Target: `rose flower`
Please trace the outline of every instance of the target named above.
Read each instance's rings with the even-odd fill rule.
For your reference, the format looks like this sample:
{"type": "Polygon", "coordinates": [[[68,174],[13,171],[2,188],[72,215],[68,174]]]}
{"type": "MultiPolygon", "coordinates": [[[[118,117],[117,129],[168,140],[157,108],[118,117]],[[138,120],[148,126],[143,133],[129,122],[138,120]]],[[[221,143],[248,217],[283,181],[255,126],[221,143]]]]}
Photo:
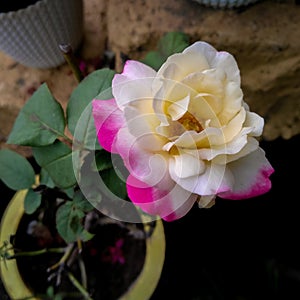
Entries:
{"type": "Polygon", "coordinates": [[[170,56],[157,72],[143,63],[131,60],[127,61],[122,73],[115,75],[112,84],[113,100],[93,100],[93,115],[100,145],[107,151],[119,154],[130,174],[127,179],[127,193],[132,202],[149,214],[157,215],[165,220],[170,221],[180,218],[186,214],[197,200],[200,207],[211,207],[214,203],[216,196],[227,199],[246,199],[266,193],[272,187],[269,177],[274,171],[261,148],[257,139],[262,133],[264,121],[259,115],[250,111],[248,105],[244,102],[241,87],[239,68],[233,56],[226,52],[219,52],[206,42],[196,42],[182,52],[170,56]]]}

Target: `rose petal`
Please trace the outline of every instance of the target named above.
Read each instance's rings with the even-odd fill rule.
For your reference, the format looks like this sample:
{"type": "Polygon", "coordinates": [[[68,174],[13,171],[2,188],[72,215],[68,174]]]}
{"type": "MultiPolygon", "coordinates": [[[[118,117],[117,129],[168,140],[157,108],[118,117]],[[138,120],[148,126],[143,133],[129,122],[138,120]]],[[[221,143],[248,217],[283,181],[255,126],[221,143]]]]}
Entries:
{"type": "Polygon", "coordinates": [[[170,179],[168,172],[168,156],[162,152],[160,153],[154,153],[144,149],[144,148],[139,145],[139,141],[133,136],[129,133],[127,128],[122,128],[119,132],[115,144],[116,152],[119,153],[123,160],[126,167],[131,174],[140,180],[147,183],[151,186],[156,185],[164,185],[168,188],[168,183],[170,179]]]}
{"type": "Polygon", "coordinates": [[[162,218],[167,221],[172,221],[182,217],[189,211],[197,199],[197,195],[194,195],[184,190],[177,185],[173,185],[173,189],[169,189],[161,190],[154,186],[150,186],[130,175],[127,180],[127,187],[128,195],[132,202],[138,206],[144,211],[150,214],[154,215],[158,215],[162,218]]]}
{"type": "Polygon", "coordinates": [[[160,77],[174,80],[175,81],[180,81],[188,75],[188,74],[196,72],[200,72],[205,70],[210,69],[210,67],[206,57],[200,53],[188,53],[182,52],[184,53],[177,53],[170,56],[158,71],[157,76],[160,77]]]}
{"type": "Polygon", "coordinates": [[[119,130],[125,123],[125,119],[122,111],[118,107],[114,98],[109,100],[92,100],[92,112],[95,124],[97,136],[100,144],[104,149],[111,152],[113,151],[112,147],[117,134],[119,130]]]}
{"type": "Polygon", "coordinates": [[[257,150],[244,157],[233,162],[228,165],[234,177],[234,183],[233,188],[229,191],[222,193],[218,194],[221,198],[230,199],[244,199],[257,196],[265,193],[269,191],[271,187],[271,182],[269,177],[274,171],[274,170],[265,156],[265,152],[259,147],[257,150]]]}
{"type": "Polygon", "coordinates": [[[127,105],[133,101],[141,99],[152,99],[152,82],[156,75],[156,73],[153,69],[146,65],[142,63],[132,60],[128,60],[123,70],[122,74],[116,74],[113,79],[112,84],[112,91],[118,105],[122,109],[127,105]]]}
{"type": "Polygon", "coordinates": [[[169,160],[169,171],[172,179],[184,189],[193,193],[200,195],[212,195],[231,190],[233,183],[234,183],[232,174],[226,167],[226,165],[222,165],[211,163],[207,164],[205,171],[198,175],[185,178],[179,177],[176,172],[176,165],[174,160],[169,160]]]}
{"type": "Polygon", "coordinates": [[[217,50],[209,44],[205,42],[199,41],[186,48],[182,53],[197,53],[200,55],[205,57],[211,69],[212,68],[220,69],[225,71],[228,79],[234,81],[240,85],[240,74],[238,66],[233,56],[229,52],[221,51],[217,52],[217,50]]]}
{"type": "Polygon", "coordinates": [[[221,151],[218,153],[213,151],[216,149],[208,149],[206,150],[202,149],[198,151],[201,151],[201,152],[200,156],[204,159],[205,157],[210,158],[212,159],[213,157],[215,163],[220,164],[227,164],[249,154],[257,149],[259,145],[258,141],[254,138],[248,136],[246,141],[245,139],[245,141],[244,146],[237,152],[236,150],[240,148],[239,146],[239,142],[235,140],[235,144],[233,144],[229,146],[227,144],[226,151],[222,154],[220,153],[221,151]],[[210,152],[211,151],[212,152],[210,157],[206,154],[204,154],[203,155],[202,150],[210,152]]]}
{"type": "Polygon", "coordinates": [[[178,178],[185,178],[193,176],[197,176],[201,174],[205,169],[205,164],[200,158],[198,154],[194,150],[194,155],[192,152],[188,154],[188,151],[180,151],[179,155],[175,155],[174,158],[175,161],[174,170],[175,173],[178,178]]]}
{"type": "MultiPolygon", "coordinates": [[[[124,110],[125,117],[127,121],[127,126],[130,133],[136,138],[136,142],[139,143],[142,148],[147,149],[153,151],[160,151],[166,142],[166,138],[156,132],[156,127],[158,127],[160,122],[155,114],[149,109],[148,113],[141,111],[144,109],[134,106],[127,106],[124,110]]],[[[148,102],[146,100],[145,106],[148,102]]],[[[144,102],[143,100],[139,102],[144,102]]]]}
{"type": "MultiPolygon", "coordinates": [[[[210,161],[218,156],[227,154],[230,155],[238,154],[246,145],[249,141],[248,133],[250,132],[250,128],[243,128],[240,132],[240,133],[235,136],[233,140],[228,143],[226,143],[222,145],[213,145],[212,144],[210,148],[202,148],[198,150],[199,155],[202,159],[210,161]]],[[[227,163],[226,159],[223,163],[227,163]]]]}
{"type": "Polygon", "coordinates": [[[251,133],[250,131],[251,136],[259,136],[262,134],[264,125],[264,119],[255,113],[247,111],[246,118],[245,122],[244,122],[243,126],[252,128],[251,133]]]}

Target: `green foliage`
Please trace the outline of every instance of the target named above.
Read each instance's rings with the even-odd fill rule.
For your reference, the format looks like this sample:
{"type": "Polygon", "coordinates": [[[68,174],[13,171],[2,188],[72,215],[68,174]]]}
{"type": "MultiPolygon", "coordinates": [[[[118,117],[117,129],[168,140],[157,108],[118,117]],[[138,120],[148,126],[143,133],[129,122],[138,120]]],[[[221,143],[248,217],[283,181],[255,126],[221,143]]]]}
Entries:
{"type": "Polygon", "coordinates": [[[68,243],[76,241],[79,239],[85,241],[90,239],[94,236],[86,231],[82,223],[85,216],[87,212],[93,209],[93,207],[84,197],[79,191],[74,195],[73,201],[68,201],[61,206],[59,208],[56,215],[57,229],[62,238],[68,243]]]}
{"type": "Polygon", "coordinates": [[[67,112],[68,128],[73,135],[77,145],[84,149],[88,149],[92,150],[96,148],[100,148],[98,141],[97,143],[94,121],[92,115],[92,110],[91,101],[97,97],[100,93],[102,99],[112,98],[111,89],[111,83],[115,72],[109,69],[102,69],[93,72],[84,79],[80,83],[74,90],[71,95],[67,108],[67,112]]]}
{"type": "Polygon", "coordinates": [[[171,54],[182,52],[189,44],[189,36],[182,32],[168,32],[159,40],[156,51],[150,51],[142,61],[144,63],[156,70],[158,70],[171,54]]]}
{"type": "MultiPolygon", "coordinates": [[[[27,101],[19,113],[6,143],[31,147],[35,159],[39,167],[39,187],[34,188],[36,174],[28,160],[15,152],[10,150],[0,150],[0,179],[13,190],[28,189],[24,204],[26,213],[31,214],[43,205],[47,206],[50,202],[45,203],[43,197],[47,191],[59,192],[60,206],[56,215],[57,229],[62,238],[68,243],[76,241],[81,238],[84,242],[93,236],[85,230],[83,224],[86,214],[94,208],[89,201],[98,204],[103,198],[103,189],[107,193],[107,189],[113,194],[123,199],[127,199],[126,182],[126,176],[122,175],[116,164],[112,162],[111,154],[102,149],[97,140],[94,120],[92,114],[92,99],[99,99],[103,100],[112,98],[112,80],[116,71],[105,68],[92,72],[81,81],[71,94],[66,111],[66,118],[62,107],[52,94],[45,82],[37,90],[27,101]],[[81,192],[80,188],[84,188],[85,198],[81,192]],[[67,128],[71,136],[64,134],[67,128]]],[[[143,61],[155,69],[159,68],[171,54],[179,52],[188,46],[188,36],[181,32],[170,32],[163,36],[159,42],[156,51],[149,52],[143,61]]],[[[56,204],[55,199],[45,197],[46,201],[51,200],[52,206],[56,204]]]]}
{"type": "Polygon", "coordinates": [[[111,153],[108,152],[102,149],[95,154],[95,160],[96,164],[91,166],[92,167],[94,171],[102,171],[107,169],[112,168],[111,153]]]}
{"type": "Polygon", "coordinates": [[[12,130],[8,138],[7,144],[13,144],[29,146],[43,146],[53,143],[58,136],[64,136],[65,120],[63,110],[60,104],[55,99],[50,92],[46,84],[44,82],[26,103],[21,110],[15,122],[12,130]]]}
{"type": "Polygon", "coordinates": [[[35,212],[39,207],[41,204],[42,196],[41,194],[36,192],[32,189],[30,188],[27,193],[24,201],[24,205],[25,211],[27,214],[31,214],[35,212]]]}
{"type": "Polygon", "coordinates": [[[44,185],[50,188],[54,188],[55,186],[55,184],[49,175],[47,171],[43,168],[41,168],[40,175],[40,184],[43,185],[44,185]]]}
{"type": "Polygon", "coordinates": [[[76,180],[73,169],[72,158],[72,151],[70,147],[61,142],[57,140],[54,144],[47,146],[41,147],[37,147],[33,148],[33,153],[34,157],[40,166],[44,168],[47,172],[53,181],[58,187],[63,188],[68,188],[76,184],[76,180]]]}
{"type": "MultiPolygon", "coordinates": [[[[57,188],[73,201],[65,200],[58,210],[56,217],[58,231],[67,242],[72,242],[78,239],[86,240],[92,237],[83,227],[82,221],[86,213],[93,207],[82,195],[74,192],[78,184],[80,169],[84,163],[85,157],[90,150],[101,149],[97,140],[91,105],[92,100],[98,96],[102,99],[112,98],[111,89],[111,83],[115,72],[109,69],[102,69],[93,72],[81,81],[71,94],[67,107],[67,119],[65,119],[63,110],[61,106],[52,95],[46,84],[42,84],[22,108],[16,120],[8,139],[8,143],[32,147],[34,157],[40,168],[40,184],[52,190],[57,188]],[[66,125],[73,136],[69,138],[64,134],[66,125]]],[[[26,213],[31,214],[41,205],[43,193],[37,193],[31,188],[35,181],[35,174],[33,168],[26,158],[10,150],[0,150],[0,179],[8,186],[13,189],[28,189],[24,204],[26,213]]],[[[111,168],[110,157],[103,151],[104,158],[98,159],[103,166],[99,169],[111,168]]],[[[96,167],[92,172],[98,172],[96,167]]],[[[89,172],[89,176],[96,176],[89,172]]],[[[113,182],[113,178],[106,180],[113,182]]]]}
{"type": "Polygon", "coordinates": [[[101,172],[100,175],[103,181],[110,191],[114,194],[120,198],[125,199],[127,194],[126,185],[126,179],[122,178],[120,174],[116,172],[114,168],[110,168],[101,172]]]}
{"type": "Polygon", "coordinates": [[[34,184],[35,180],[35,174],[33,169],[28,160],[21,155],[13,151],[6,149],[2,149],[0,152],[0,179],[10,188],[14,190],[24,189],[29,188],[34,184]]]}
{"type": "Polygon", "coordinates": [[[55,294],[54,288],[51,286],[50,285],[47,289],[46,294],[46,298],[47,296],[46,300],[48,299],[51,300],[49,299],[56,300],[63,300],[63,296],[59,294],[55,294]]]}

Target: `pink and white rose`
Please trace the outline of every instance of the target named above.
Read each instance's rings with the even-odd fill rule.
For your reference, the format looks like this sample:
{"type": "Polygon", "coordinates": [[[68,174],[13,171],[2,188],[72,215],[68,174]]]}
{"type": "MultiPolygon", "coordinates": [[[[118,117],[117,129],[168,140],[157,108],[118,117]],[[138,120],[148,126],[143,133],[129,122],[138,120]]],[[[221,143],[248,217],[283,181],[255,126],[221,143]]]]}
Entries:
{"type": "Polygon", "coordinates": [[[99,141],[103,148],[110,152],[120,154],[130,174],[127,179],[127,189],[129,198],[144,211],[150,214],[158,215],[165,220],[172,221],[185,215],[197,201],[200,207],[209,207],[213,205],[216,196],[227,199],[243,199],[257,196],[268,192],[272,186],[269,177],[274,171],[259,144],[257,139],[262,133],[264,122],[263,118],[251,111],[243,99],[239,69],[233,56],[226,52],[219,52],[206,42],[196,42],[181,53],[171,55],[157,72],[140,62],[131,60],[126,62],[123,72],[115,75],[112,84],[113,100],[93,100],[93,115],[99,141]]]}

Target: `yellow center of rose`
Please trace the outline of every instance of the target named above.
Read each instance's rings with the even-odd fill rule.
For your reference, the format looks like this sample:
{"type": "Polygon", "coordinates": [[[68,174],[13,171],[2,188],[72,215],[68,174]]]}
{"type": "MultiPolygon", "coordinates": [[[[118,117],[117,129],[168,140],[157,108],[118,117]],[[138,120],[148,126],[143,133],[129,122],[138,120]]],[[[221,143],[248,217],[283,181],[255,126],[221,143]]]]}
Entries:
{"type": "Polygon", "coordinates": [[[178,122],[183,125],[186,130],[191,131],[195,131],[198,133],[202,131],[203,129],[203,128],[199,122],[191,113],[187,111],[179,120],[178,118],[178,122]]]}

